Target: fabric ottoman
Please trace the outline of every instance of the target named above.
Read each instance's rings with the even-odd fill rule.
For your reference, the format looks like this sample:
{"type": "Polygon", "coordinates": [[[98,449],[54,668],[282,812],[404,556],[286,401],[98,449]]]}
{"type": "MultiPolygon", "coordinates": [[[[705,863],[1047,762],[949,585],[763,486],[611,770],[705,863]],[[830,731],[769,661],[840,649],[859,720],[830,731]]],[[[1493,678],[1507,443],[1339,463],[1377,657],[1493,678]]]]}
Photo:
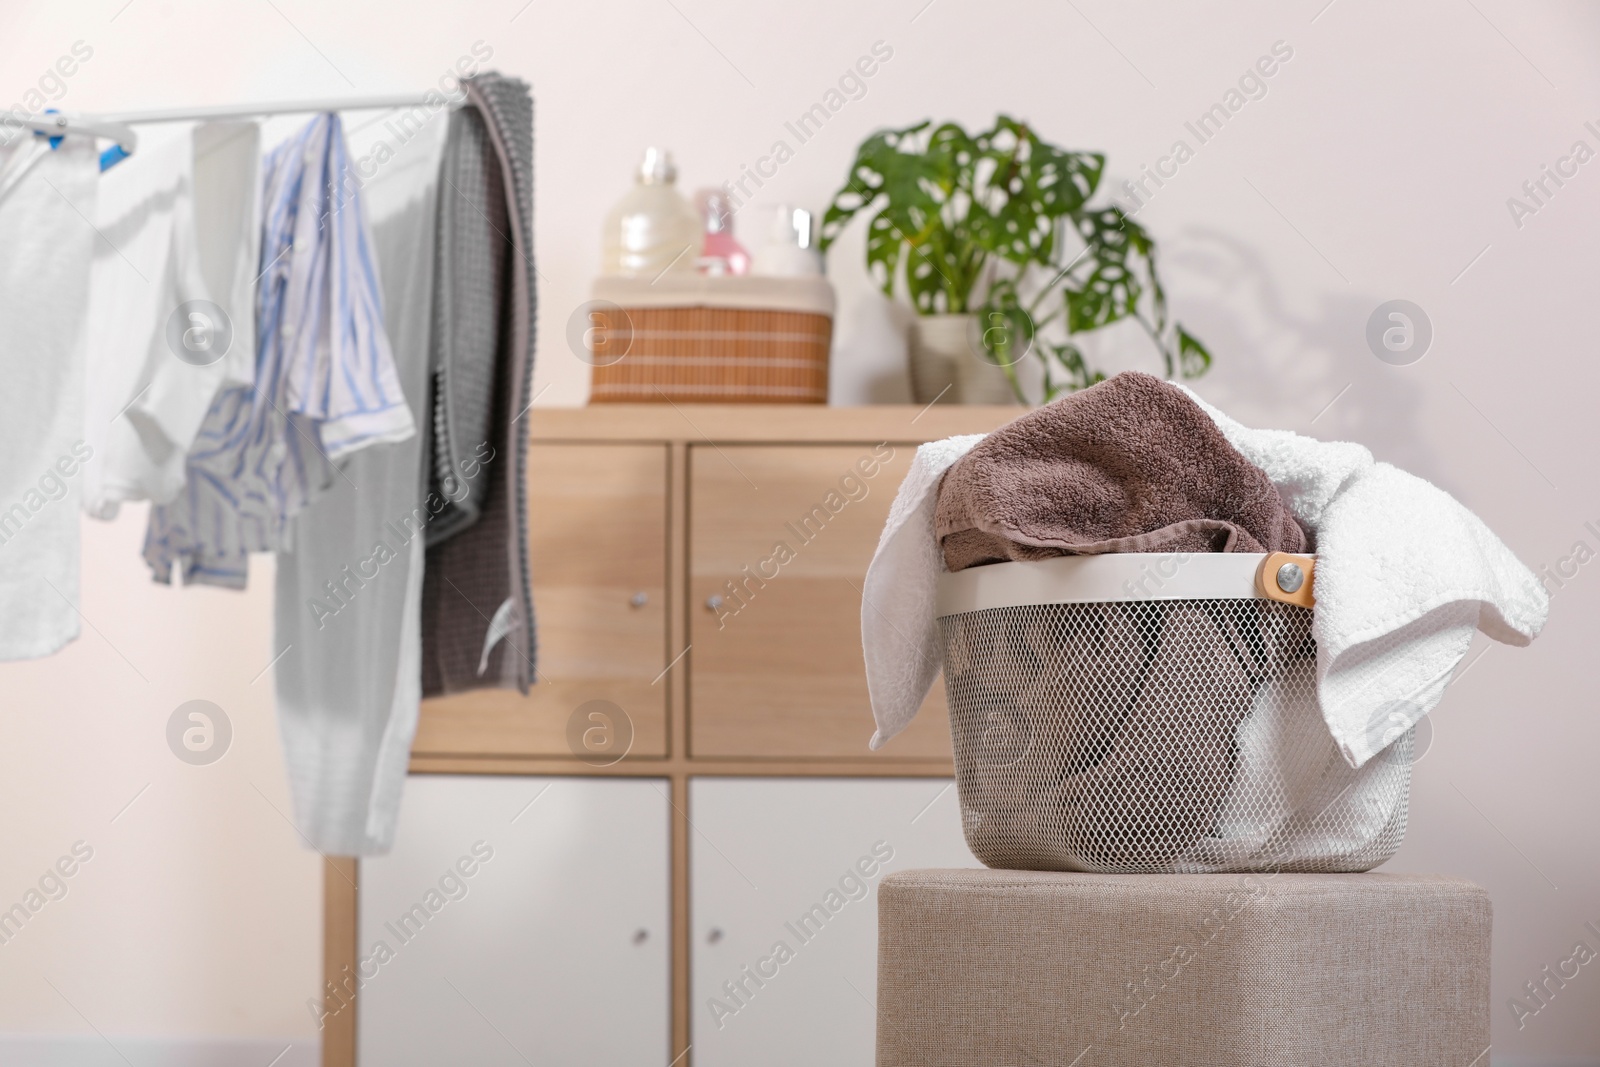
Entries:
{"type": "Polygon", "coordinates": [[[1491,904],[1485,890],[1453,877],[1376,874],[1115,875],[970,869],[904,871],[886,877],[880,888],[877,1035],[877,1067],[1005,1067],[1033,1064],[1055,1067],[1283,1067],[1290,1064],[1344,1067],[1487,1067],[1491,904]]]}

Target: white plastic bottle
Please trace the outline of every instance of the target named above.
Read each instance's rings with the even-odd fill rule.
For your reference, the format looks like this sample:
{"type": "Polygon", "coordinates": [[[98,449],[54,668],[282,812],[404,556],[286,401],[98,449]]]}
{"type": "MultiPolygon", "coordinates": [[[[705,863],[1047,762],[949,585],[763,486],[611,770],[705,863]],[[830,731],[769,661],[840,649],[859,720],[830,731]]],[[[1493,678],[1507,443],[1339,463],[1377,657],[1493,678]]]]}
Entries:
{"type": "Polygon", "coordinates": [[[813,221],[810,212],[780,203],[765,242],[757,248],[752,258],[750,273],[758,275],[781,276],[815,276],[823,273],[822,261],[813,247],[813,221]]]}
{"type": "Polygon", "coordinates": [[[676,170],[669,152],[653,147],[646,149],[632,188],[607,215],[603,237],[601,271],[608,275],[656,277],[664,273],[694,272],[703,239],[701,217],[675,188],[676,170]]]}

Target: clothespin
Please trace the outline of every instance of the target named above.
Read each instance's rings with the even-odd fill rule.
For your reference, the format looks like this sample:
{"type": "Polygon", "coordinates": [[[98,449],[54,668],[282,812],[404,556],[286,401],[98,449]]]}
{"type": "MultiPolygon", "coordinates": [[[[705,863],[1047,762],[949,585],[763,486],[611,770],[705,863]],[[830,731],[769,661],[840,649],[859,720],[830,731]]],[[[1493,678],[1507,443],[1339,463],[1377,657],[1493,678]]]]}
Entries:
{"type": "MultiPolygon", "coordinates": [[[[64,139],[65,134],[47,135],[43,131],[35,130],[35,136],[48,136],[48,141],[51,151],[56,150],[64,139]]],[[[55,120],[58,126],[64,129],[70,124],[64,115],[55,120]]],[[[60,115],[59,110],[52,108],[48,108],[43,113],[47,115],[60,115]]]]}
{"type": "Polygon", "coordinates": [[[47,137],[51,150],[57,149],[67,135],[81,135],[101,137],[113,140],[113,145],[101,152],[99,169],[103,172],[134,153],[137,145],[137,135],[128,123],[98,119],[91,116],[71,117],[52,108],[38,116],[4,116],[4,124],[32,129],[37,136],[47,137]]]}

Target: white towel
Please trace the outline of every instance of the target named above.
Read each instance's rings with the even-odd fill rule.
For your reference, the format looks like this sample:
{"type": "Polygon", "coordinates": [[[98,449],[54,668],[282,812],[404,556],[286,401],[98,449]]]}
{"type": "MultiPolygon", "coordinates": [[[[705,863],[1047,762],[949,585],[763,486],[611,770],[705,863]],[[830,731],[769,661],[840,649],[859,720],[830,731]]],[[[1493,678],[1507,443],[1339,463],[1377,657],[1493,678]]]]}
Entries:
{"type": "MultiPolygon", "coordinates": [[[[1323,442],[1287,431],[1248,429],[1190,393],[1234,446],[1268,475],[1291,510],[1315,534],[1317,557],[1313,634],[1318,646],[1317,683],[1320,712],[1344,761],[1358,769],[1435,706],[1478,629],[1500,642],[1525,646],[1539,633],[1548,612],[1548,595],[1535,577],[1477,517],[1439,488],[1386,464],[1376,462],[1365,447],[1348,442],[1323,442]]],[[[943,472],[981,439],[981,435],[953,438],[921,446],[896,498],[864,585],[862,628],[867,682],[877,728],[869,746],[877,749],[909,724],[937,675],[942,654],[934,606],[938,577],[945,569],[932,522],[939,482],[943,472]]]]}
{"type": "Polygon", "coordinates": [[[1236,448],[1268,474],[1289,507],[1315,533],[1317,558],[1313,634],[1318,648],[1317,677],[1320,710],[1343,758],[1358,768],[1436,706],[1478,629],[1503,644],[1526,645],[1540,632],[1548,612],[1549,597],[1536,577],[1471,511],[1430,483],[1373,459],[1366,449],[1351,443],[1323,442],[1286,431],[1248,429],[1192,394],[1236,448]]]}
{"type": "Polygon", "coordinates": [[[869,692],[877,728],[868,746],[875,750],[909,725],[941,669],[941,654],[935,609],[938,578],[945,569],[935,532],[934,519],[937,490],[944,472],[984,437],[980,434],[953,437],[919,446],[898,491],[864,581],[862,613],[863,648],[869,692]]]}
{"type": "Polygon", "coordinates": [[[85,460],[92,460],[92,449],[83,439],[84,341],[89,267],[96,236],[92,223],[97,185],[97,158],[91,138],[66,137],[53,151],[45,140],[25,132],[0,145],[0,367],[5,379],[0,399],[0,575],[0,661],[49,655],[79,635],[79,504],[85,460]]]}

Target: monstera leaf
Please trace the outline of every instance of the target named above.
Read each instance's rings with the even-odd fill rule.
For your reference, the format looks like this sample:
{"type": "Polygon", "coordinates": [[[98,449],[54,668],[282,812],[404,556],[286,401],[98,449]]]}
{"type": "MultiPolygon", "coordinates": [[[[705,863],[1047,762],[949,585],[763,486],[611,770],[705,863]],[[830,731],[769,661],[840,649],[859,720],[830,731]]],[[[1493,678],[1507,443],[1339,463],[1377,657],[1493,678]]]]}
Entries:
{"type": "Polygon", "coordinates": [[[1185,378],[1200,377],[1211,367],[1212,356],[1203,344],[1179,323],[1176,328],[1179,370],[1185,378]]]}
{"type": "Polygon", "coordinates": [[[1053,366],[1048,363],[1043,401],[1048,402],[1063,393],[1081,390],[1106,379],[1104,373],[1089,367],[1080,349],[1070,342],[1044,345],[1045,351],[1053,366]],[[1061,374],[1049,373],[1058,368],[1061,374]]]}
{"type": "Polygon", "coordinates": [[[998,118],[994,129],[974,137],[979,150],[979,169],[975,184],[978,209],[970,216],[977,240],[989,251],[1017,265],[1049,263],[1054,253],[1058,221],[1081,209],[1097,187],[1103,173],[1104,157],[1096,153],[1068,152],[1042,142],[1026,125],[1003,115],[998,118]]]}

